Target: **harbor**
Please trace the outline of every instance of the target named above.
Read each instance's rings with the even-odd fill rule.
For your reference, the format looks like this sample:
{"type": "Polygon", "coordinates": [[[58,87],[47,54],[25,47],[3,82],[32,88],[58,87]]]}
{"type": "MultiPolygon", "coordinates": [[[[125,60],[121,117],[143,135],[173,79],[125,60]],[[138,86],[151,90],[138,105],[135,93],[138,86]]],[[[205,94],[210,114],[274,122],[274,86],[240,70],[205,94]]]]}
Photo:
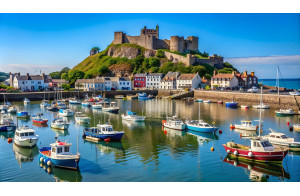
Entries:
{"type": "MultiPolygon", "coordinates": [[[[29,115],[43,113],[43,118],[49,119],[47,125],[32,124],[31,119],[18,119],[18,126],[22,125],[34,129],[39,138],[36,147],[30,149],[20,147],[8,142],[8,138],[14,138],[14,132],[0,132],[0,156],[5,158],[0,159],[1,167],[0,171],[1,181],[43,181],[47,182],[60,181],[101,181],[112,182],[119,181],[123,182],[134,181],[175,181],[215,182],[284,181],[300,181],[300,172],[298,166],[300,162],[300,154],[295,151],[289,151],[281,163],[275,165],[267,163],[248,162],[243,160],[237,160],[228,157],[226,151],[222,145],[231,141],[245,145],[250,145],[250,138],[259,135],[258,131],[253,131],[230,129],[231,124],[238,124],[244,120],[252,121],[256,127],[260,110],[251,108],[247,109],[241,108],[227,108],[225,104],[193,102],[170,99],[154,99],[142,100],[136,99],[128,100],[108,98],[107,102],[115,102],[119,109],[118,113],[111,113],[89,107],[85,107],[80,104],[68,104],[69,109],[75,112],[80,112],[90,118],[90,124],[78,124],[74,117],[61,117],[70,124],[68,129],[62,130],[51,128],[51,122],[60,113],[50,111],[40,106],[41,101],[31,101],[26,105],[22,102],[14,102],[19,111],[27,111],[29,115]],[[50,167],[40,162],[39,149],[55,142],[55,140],[72,144],[70,151],[76,155],[77,149],[80,156],[80,160],[77,171],[55,167],[50,167]],[[171,116],[175,116],[184,121],[201,119],[210,124],[218,128],[214,133],[203,133],[187,129],[180,131],[163,127],[162,121],[171,116]],[[82,135],[87,127],[93,127],[110,121],[114,131],[124,131],[124,135],[120,141],[97,140],[93,138],[83,138],[82,135]],[[146,116],[145,121],[135,122],[122,119],[122,115],[129,110],[140,116],[146,116]]],[[[261,135],[268,135],[270,128],[295,139],[295,141],[300,141],[300,133],[289,128],[293,125],[299,123],[299,115],[280,117],[275,115],[275,109],[271,107],[267,110],[262,110],[262,117],[263,123],[261,135]]],[[[17,115],[11,115],[16,123],[17,115]]]]}

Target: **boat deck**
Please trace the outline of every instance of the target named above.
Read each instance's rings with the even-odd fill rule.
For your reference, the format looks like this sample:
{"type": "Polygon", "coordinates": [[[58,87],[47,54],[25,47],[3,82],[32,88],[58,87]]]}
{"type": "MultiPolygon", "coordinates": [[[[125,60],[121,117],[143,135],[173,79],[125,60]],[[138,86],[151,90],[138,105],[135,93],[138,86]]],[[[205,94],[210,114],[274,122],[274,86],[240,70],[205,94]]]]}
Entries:
{"type": "Polygon", "coordinates": [[[41,155],[42,154],[49,157],[51,155],[51,151],[50,150],[48,151],[41,151],[41,155]]]}

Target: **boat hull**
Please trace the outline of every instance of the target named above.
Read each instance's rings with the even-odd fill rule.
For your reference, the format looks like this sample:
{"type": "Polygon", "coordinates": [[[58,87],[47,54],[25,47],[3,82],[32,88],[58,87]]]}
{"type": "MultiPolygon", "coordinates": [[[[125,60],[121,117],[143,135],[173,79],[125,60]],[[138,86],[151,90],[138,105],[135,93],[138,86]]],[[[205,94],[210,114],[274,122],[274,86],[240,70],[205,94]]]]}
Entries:
{"type": "Polygon", "coordinates": [[[293,113],[282,113],[276,112],[276,116],[282,117],[287,116],[292,116],[295,114],[293,113]]]}
{"type": "Polygon", "coordinates": [[[90,122],[90,118],[81,118],[77,117],[75,118],[76,122],[81,123],[89,123],[90,122]]]}
{"type": "Polygon", "coordinates": [[[34,122],[32,123],[43,124],[47,124],[48,120],[33,120],[35,119],[31,120],[34,122]]]}
{"type": "Polygon", "coordinates": [[[230,107],[235,108],[238,106],[238,103],[228,103],[227,101],[226,106],[226,107],[230,107]]]}
{"type": "Polygon", "coordinates": [[[89,136],[99,138],[102,140],[110,138],[110,139],[115,141],[119,141],[121,140],[123,135],[125,134],[121,132],[122,133],[108,134],[97,134],[86,131],[84,133],[85,136],[89,136]]]}
{"type": "Polygon", "coordinates": [[[0,132],[6,132],[15,131],[16,129],[16,125],[0,125],[0,132]]]}
{"type": "Polygon", "coordinates": [[[283,151],[267,152],[260,152],[245,150],[229,147],[224,144],[223,145],[226,151],[229,155],[234,156],[241,159],[246,159],[254,161],[267,162],[281,163],[288,151],[287,150],[283,151]],[[250,158],[249,153],[252,152],[252,156],[250,158]],[[234,155],[234,152],[237,151],[237,155],[234,155]]]}
{"type": "Polygon", "coordinates": [[[24,140],[22,140],[14,139],[14,144],[20,147],[29,148],[34,148],[32,147],[36,146],[36,144],[38,140],[39,139],[24,140]]]}
{"type": "Polygon", "coordinates": [[[69,125],[68,124],[60,125],[55,124],[51,124],[51,128],[64,130],[67,129],[68,129],[69,125]]]}
{"type": "Polygon", "coordinates": [[[112,109],[106,108],[102,108],[103,111],[113,113],[118,113],[119,109],[112,109]]]}
{"type": "Polygon", "coordinates": [[[217,127],[206,128],[190,125],[186,125],[186,128],[190,130],[196,131],[197,132],[210,133],[214,133],[217,129],[217,127]]]}
{"type": "Polygon", "coordinates": [[[256,126],[246,126],[238,125],[234,125],[235,127],[235,129],[243,130],[252,131],[257,131],[258,127],[256,126]]]}
{"type": "Polygon", "coordinates": [[[136,122],[140,122],[145,121],[146,116],[145,118],[145,116],[140,116],[134,117],[122,115],[122,120],[132,121],[136,122]]]}

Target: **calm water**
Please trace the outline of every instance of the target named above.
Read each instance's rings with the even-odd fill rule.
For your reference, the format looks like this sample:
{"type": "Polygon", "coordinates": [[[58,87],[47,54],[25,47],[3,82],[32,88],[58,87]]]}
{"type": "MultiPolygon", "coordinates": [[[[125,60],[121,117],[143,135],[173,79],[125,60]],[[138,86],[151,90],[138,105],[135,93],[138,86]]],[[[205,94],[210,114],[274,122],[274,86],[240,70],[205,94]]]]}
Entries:
{"type": "MultiPolygon", "coordinates": [[[[296,79],[281,79],[279,80],[279,84],[280,87],[284,87],[288,89],[300,89],[300,78],[296,79]]],[[[275,86],[279,85],[276,82],[276,79],[259,79],[258,82],[263,82],[264,85],[275,86]]]]}
{"type": "MultiPolygon", "coordinates": [[[[48,127],[39,127],[33,126],[31,121],[25,122],[19,121],[19,125],[24,124],[34,128],[40,137],[38,146],[47,146],[55,141],[55,135],[62,141],[66,141],[73,143],[72,150],[76,153],[77,141],[79,135],[79,150],[81,157],[79,166],[80,170],[76,171],[55,168],[49,172],[39,165],[38,154],[38,148],[30,149],[23,149],[7,143],[6,138],[13,137],[13,134],[0,133],[0,181],[235,181],[300,181],[300,155],[288,154],[281,166],[263,165],[252,165],[242,162],[236,162],[226,159],[226,153],[222,145],[231,140],[244,144],[250,144],[248,139],[240,138],[240,134],[247,136],[247,132],[242,133],[229,129],[230,123],[237,123],[242,119],[254,120],[258,119],[259,111],[255,110],[228,109],[218,104],[201,104],[201,118],[208,122],[214,122],[224,132],[220,134],[203,134],[170,130],[162,131],[161,121],[167,115],[175,114],[183,119],[198,119],[198,103],[188,103],[180,100],[176,101],[166,100],[133,101],[116,100],[120,108],[120,114],[112,114],[86,108],[80,106],[73,108],[79,111],[83,111],[92,118],[91,124],[103,122],[110,118],[115,130],[125,130],[125,136],[120,142],[96,143],[88,142],[82,139],[83,126],[75,123],[74,118],[68,118],[71,124],[68,131],[56,131],[48,127]],[[139,114],[146,113],[147,119],[145,123],[123,123],[120,115],[125,112],[128,107],[139,114]],[[214,153],[210,150],[213,145],[215,149],[214,153]]],[[[299,142],[300,133],[289,132],[286,122],[297,123],[299,117],[276,117],[273,109],[263,111],[264,129],[272,128],[285,133],[289,136],[295,137],[299,142]]],[[[48,111],[40,111],[39,102],[33,102],[25,108],[31,115],[42,112],[51,121],[56,114],[48,111]]],[[[21,102],[19,108],[23,108],[21,102]]]]}

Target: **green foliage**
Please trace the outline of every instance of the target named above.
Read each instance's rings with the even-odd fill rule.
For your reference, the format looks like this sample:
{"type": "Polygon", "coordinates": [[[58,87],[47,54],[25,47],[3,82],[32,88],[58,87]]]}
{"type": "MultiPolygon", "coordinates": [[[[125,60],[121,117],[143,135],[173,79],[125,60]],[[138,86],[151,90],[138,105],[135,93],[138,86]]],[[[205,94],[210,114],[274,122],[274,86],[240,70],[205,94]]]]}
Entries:
{"type": "Polygon", "coordinates": [[[158,58],[152,57],[149,58],[149,63],[150,67],[159,67],[160,66],[160,62],[158,58]]]}
{"type": "Polygon", "coordinates": [[[108,66],[103,65],[99,67],[98,72],[100,75],[105,75],[109,73],[110,71],[108,67],[108,66]]]}
{"type": "Polygon", "coordinates": [[[225,68],[218,70],[218,73],[232,73],[234,70],[231,68],[225,68]]]}
{"type": "Polygon", "coordinates": [[[70,84],[62,84],[62,88],[67,91],[70,90],[70,84]]]}
{"type": "Polygon", "coordinates": [[[211,76],[212,77],[210,74],[206,73],[204,76],[206,79],[211,80],[211,76]]]}
{"type": "Polygon", "coordinates": [[[61,75],[61,79],[66,79],[64,80],[69,81],[68,73],[62,73],[61,75]]]}
{"type": "Polygon", "coordinates": [[[71,68],[65,67],[60,71],[53,72],[49,74],[52,78],[53,79],[61,79],[63,73],[68,73],[70,69],[71,68]]]}
{"type": "Polygon", "coordinates": [[[7,89],[8,86],[0,84],[0,89],[7,89]]]}
{"type": "Polygon", "coordinates": [[[70,84],[72,87],[75,83],[77,79],[81,79],[84,78],[85,73],[83,71],[77,70],[72,70],[70,71],[69,71],[68,75],[70,83],[70,84]]]}
{"type": "Polygon", "coordinates": [[[165,56],[164,51],[161,49],[159,49],[156,54],[156,57],[160,58],[164,58],[165,56]]]}
{"type": "Polygon", "coordinates": [[[198,73],[200,77],[206,76],[204,75],[207,74],[207,71],[205,67],[200,65],[196,66],[194,66],[193,69],[193,73],[198,73]]]}
{"type": "Polygon", "coordinates": [[[159,71],[159,67],[151,67],[149,70],[150,73],[157,73],[159,71]]]}
{"type": "Polygon", "coordinates": [[[203,53],[199,51],[195,51],[191,50],[190,53],[191,54],[195,55],[199,58],[203,58],[203,57],[207,58],[209,55],[209,53],[205,52],[203,52],[203,53]]]}
{"type": "Polygon", "coordinates": [[[86,73],[84,76],[85,79],[89,79],[93,78],[93,75],[89,73],[86,73]]]}
{"type": "Polygon", "coordinates": [[[100,48],[98,47],[93,47],[91,50],[91,51],[96,50],[98,53],[100,50],[100,48]]]}
{"type": "Polygon", "coordinates": [[[8,73],[0,72],[0,82],[2,82],[9,78],[9,74],[8,73]]]}
{"type": "Polygon", "coordinates": [[[174,63],[168,61],[164,63],[163,63],[158,72],[160,73],[167,74],[168,71],[172,71],[174,66],[174,63]]]}
{"type": "Polygon", "coordinates": [[[205,88],[205,90],[210,90],[210,86],[208,85],[206,85],[205,88]]]}
{"type": "MultiPolygon", "coordinates": [[[[224,68],[230,68],[234,71],[238,71],[237,72],[239,71],[237,69],[233,67],[233,65],[227,62],[224,62],[223,64],[224,68]]],[[[218,71],[218,73],[219,73],[219,72],[218,71]]]]}

